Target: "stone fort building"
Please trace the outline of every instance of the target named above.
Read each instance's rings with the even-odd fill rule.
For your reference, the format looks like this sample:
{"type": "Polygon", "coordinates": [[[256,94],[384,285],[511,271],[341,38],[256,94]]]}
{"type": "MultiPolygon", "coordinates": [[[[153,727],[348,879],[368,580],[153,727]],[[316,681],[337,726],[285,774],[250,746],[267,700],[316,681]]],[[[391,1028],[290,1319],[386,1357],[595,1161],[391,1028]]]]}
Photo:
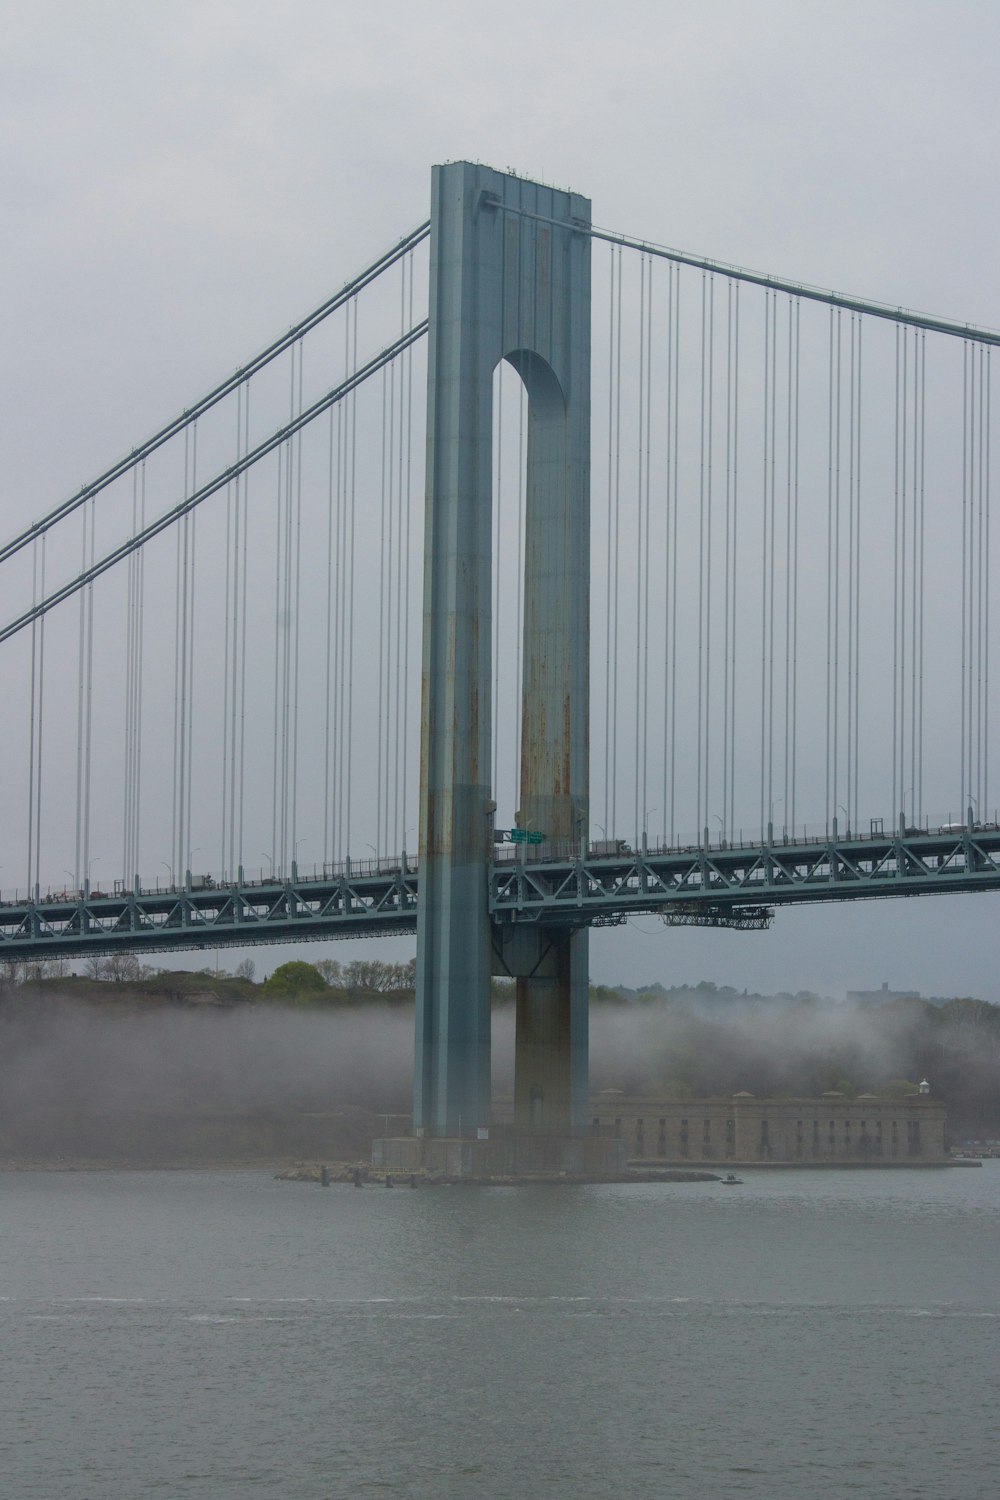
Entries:
{"type": "Polygon", "coordinates": [[[910,1164],[944,1162],[946,1107],[923,1092],[898,1099],[867,1094],[854,1097],[831,1091],[815,1099],[757,1098],[745,1091],[728,1098],[675,1100],[606,1091],[591,1098],[591,1133],[623,1141],[629,1158],[659,1163],[715,1165],[781,1163],[857,1163],[910,1164]]]}

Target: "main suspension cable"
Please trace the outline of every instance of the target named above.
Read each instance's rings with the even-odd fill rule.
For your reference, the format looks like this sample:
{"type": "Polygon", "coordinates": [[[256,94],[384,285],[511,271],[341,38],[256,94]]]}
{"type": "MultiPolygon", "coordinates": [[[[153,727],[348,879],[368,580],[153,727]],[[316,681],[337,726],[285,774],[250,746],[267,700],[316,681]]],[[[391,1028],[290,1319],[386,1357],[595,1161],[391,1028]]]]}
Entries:
{"type": "Polygon", "coordinates": [[[429,327],[425,320],[369,361],[346,380],[318,400],[290,423],[273,434],[179,504],[97,562],[83,569],[79,575],[0,629],[0,642],[7,640],[40,616],[75,594],[186,515],[208,498],[276,449],[325,411],[343,399],[424,335],[429,327]]]}
{"type": "Polygon", "coordinates": [[[430,220],[419,226],[263,351],[102,474],[45,516],[0,548],[0,563],[6,561],[40,534],[48,530],[137,465],[251,378],[415,248],[430,234],[430,220]]]}

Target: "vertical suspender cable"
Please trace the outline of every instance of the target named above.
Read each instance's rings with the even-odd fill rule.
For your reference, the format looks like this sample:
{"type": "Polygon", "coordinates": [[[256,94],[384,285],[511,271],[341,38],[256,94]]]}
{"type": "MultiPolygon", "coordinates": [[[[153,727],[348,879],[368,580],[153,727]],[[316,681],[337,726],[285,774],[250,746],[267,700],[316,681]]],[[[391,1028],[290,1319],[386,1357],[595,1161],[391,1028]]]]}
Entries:
{"type": "MultiPolygon", "coordinates": [[[[195,700],[194,684],[196,567],[197,512],[191,512],[190,555],[190,583],[189,598],[187,703],[186,782],[186,816],[184,832],[185,840],[183,866],[185,870],[190,869],[192,840],[193,772],[193,739],[195,700]]],[[[191,473],[189,494],[197,489],[197,458],[198,426],[196,420],[191,427],[191,473]]]]}
{"type": "MultiPolygon", "coordinates": [[[[89,853],[90,842],[92,767],[93,679],[93,641],[94,597],[92,582],[86,589],[86,658],[84,779],[83,838],[83,877],[85,885],[89,883],[91,860],[89,853]]],[[[90,515],[89,550],[91,564],[95,557],[95,540],[96,506],[92,499],[89,509],[90,515]]]]}
{"type": "Polygon", "coordinates": [[[644,505],[645,510],[642,591],[644,612],[643,645],[643,755],[642,774],[645,830],[645,809],[648,802],[648,787],[647,782],[649,739],[648,718],[649,680],[650,552],[652,393],[653,380],[652,363],[653,341],[653,262],[650,258],[647,269],[646,334],[645,450],[644,461],[645,484],[644,505]]]}
{"type": "MultiPolygon", "coordinates": [[[[133,835],[130,865],[127,874],[132,878],[133,884],[138,884],[141,865],[141,821],[143,802],[142,789],[143,741],[145,607],[145,551],[140,551],[137,572],[137,612],[135,657],[136,683],[134,699],[134,720],[133,835]]],[[[146,461],[142,460],[140,468],[139,497],[139,527],[144,529],[146,522],[146,461]]]]}
{"type": "Polygon", "coordinates": [[[983,440],[984,454],[984,510],[983,571],[984,584],[983,619],[982,699],[983,705],[982,740],[981,818],[985,820],[991,816],[988,809],[989,783],[989,721],[991,704],[989,686],[990,640],[990,580],[991,574],[990,519],[991,475],[990,471],[991,449],[991,349],[985,348],[985,394],[983,440]]]}
{"type": "Polygon", "coordinates": [[[912,412],[912,450],[910,462],[911,497],[910,586],[910,780],[912,785],[910,821],[915,825],[920,808],[918,792],[920,751],[918,709],[919,636],[921,605],[919,581],[920,518],[919,511],[920,479],[920,362],[921,338],[919,330],[914,329],[913,336],[912,412]]]}
{"type": "Polygon", "coordinates": [[[620,581],[620,494],[621,420],[622,300],[622,256],[619,248],[615,319],[613,402],[614,422],[613,471],[613,542],[611,555],[614,584],[614,595],[612,615],[611,667],[612,681],[611,726],[611,806],[607,828],[617,830],[617,758],[618,736],[618,649],[620,581]]]}
{"type": "Polygon", "coordinates": [[[965,730],[966,708],[966,618],[967,560],[968,496],[968,419],[969,397],[968,386],[969,346],[967,341],[963,341],[962,350],[963,364],[961,482],[962,500],[961,550],[962,569],[960,671],[960,734],[959,738],[960,764],[959,793],[961,818],[965,817],[965,730]]]}
{"type": "Polygon", "coordinates": [[[335,623],[337,619],[339,574],[334,567],[335,550],[334,537],[339,535],[339,455],[337,450],[336,435],[340,426],[339,403],[336,409],[331,407],[328,418],[326,507],[327,511],[325,641],[324,676],[324,776],[323,821],[321,855],[324,876],[332,860],[332,772],[334,759],[332,737],[333,668],[335,651],[335,623]]]}
{"type": "Polygon", "coordinates": [[[643,830],[644,789],[642,785],[643,745],[645,730],[642,714],[643,700],[643,671],[642,638],[644,609],[642,584],[643,576],[644,499],[645,481],[645,423],[647,378],[646,359],[646,264],[647,258],[643,255],[640,259],[638,409],[638,451],[635,596],[636,620],[634,762],[634,822],[636,847],[640,847],[640,834],[643,830]]]}
{"type": "MultiPolygon", "coordinates": [[[[91,616],[88,606],[90,589],[80,593],[78,658],[76,799],[74,885],[77,890],[81,890],[86,874],[87,851],[88,793],[86,783],[86,749],[89,733],[89,704],[87,695],[90,657],[88,622],[91,616]]],[[[87,567],[92,554],[88,541],[93,522],[93,503],[84,509],[82,520],[82,570],[87,567]]]]}
{"type": "Polygon", "coordinates": [[[831,307],[829,311],[828,356],[827,468],[826,611],[826,671],[825,748],[825,789],[824,812],[826,827],[829,831],[831,817],[835,812],[832,781],[833,753],[832,677],[833,659],[833,604],[834,549],[833,523],[834,419],[835,337],[835,310],[831,307]]]}
{"type": "MultiPolygon", "coordinates": [[[[302,500],[302,451],[303,435],[301,429],[294,438],[294,460],[295,476],[293,504],[294,508],[293,559],[292,575],[293,603],[291,614],[291,711],[289,771],[290,783],[289,856],[293,865],[297,859],[298,796],[299,778],[299,699],[301,620],[302,500]]],[[[296,416],[304,409],[304,344],[300,338],[297,347],[298,385],[296,416]]]]}
{"type": "MultiPolygon", "coordinates": [[[[712,696],[711,690],[713,601],[713,510],[714,386],[715,312],[714,305],[715,277],[709,276],[708,336],[707,425],[705,508],[705,690],[704,779],[703,811],[705,827],[710,821],[709,791],[710,777],[712,696]]],[[[699,838],[704,837],[704,827],[699,819],[699,838]]]]}
{"type": "Polygon", "coordinates": [[[855,593],[856,586],[855,567],[855,510],[856,500],[855,477],[856,449],[855,414],[856,388],[856,334],[858,330],[858,320],[853,313],[850,318],[849,352],[847,383],[847,673],[844,695],[847,701],[846,773],[844,780],[844,806],[847,812],[847,831],[853,828],[852,809],[854,804],[855,780],[858,770],[855,760],[855,593]]]}
{"type": "Polygon", "coordinates": [[[610,276],[608,346],[607,472],[608,477],[605,556],[606,578],[604,635],[604,784],[603,811],[605,835],[611,825],[610,812],[612,710],[611,706],[612,638],[611,620],[614,582],[612,567],[614,443],[614,362],[615,326],[615,251],[612,246],[609,257],[610,276]]]}
{"type": "Polygon", "coordinates": [[[979,641],[977,667],[977,690],[978,720],[977,727],[978,761],[977,794],[978,799],[977,820],[986,818],[986,739],[985,728],[988,711],[985,666],[987,646],[988,532],[988,472],[987,465],[989,418],[988,401],[988,370],[989,350],[980,344],[979,353],[979,452],[978,595],[977,624],[979,641]]]}
{"type": "MultiPolygon", "coordinates": [[[[37,759],[35,777],[35,817],[34,868],[34,887],[29,876],[29,889],[34,888],[37,896],[41,870],[41,831],[43,796],[44,711],[45,697],[45,622],[44,616],[40,623],[38,642],[38,676],[37,759]]],[[[39,596],[44,598],[46,563],[46,538],[43,534],[40,544],[39,596]]]]}
{"type": "Polygon", "coordinates": [[[791,826],[795,828],[796,816],[797,767],[798,638],[799,570],[799,467],[800,445],[800,387],[801,353],[800,302],[796,298],[795,305],[794,401],[793,408],[794,437],[792,456],[793,471],[792,490],[792,528],[793,532],[792,553],[792,644],[791,717],[792,721],[791,744],[790,804],[788,815],[791,826]]]}
{"type": "Polygon", "coordinates": [[[179,800],[181,779],[180,732],[181,708],[181,643],[184,614],[181,607],[182,591],[184,528],[183,521],[176,529],[174,596],[174,683],[172,759],[171,842],[168,870],[171,886],[175,884],[175,873],[177,866],[177,850],[179,839],[179,800]]]}
{"type": "Polygon", "coordinates": [[[900,779],[900,526],[901,480],[900,442],[901,422],[900,401],[903,384],[901,375],[900,326],[895,331],[895,415],[894,482],[892,486],[892,820],[898,824],[903,783],[900,779]]]}
{"type": "Polygon", "coordinates": [[[389,509],[390,534],[387,624],[389,631],[388,651],[389,671],[387,682],[387,722],[391,727],[391,738],[386,757],[389,780],[386,799],[386,847],[388,851],[398,851],[399,845],[396,833],[398,817],[398,698],[399,646],[398,627],[400,594],[397,586],[398,578],[400,529],[399,492],[399,468],[396,437],[397,429],[397,369],[395,363],[388,366],[390,400],[389,407],[389,454],[390,458],[389,509]]]}
{"type": "Polygon", "coordinates": [[[675,289],[673,329],[672,430],[671,576],[670,677],[670,810],[671,844],[677,843],[676,816],[676,729],[677,725],[676,704],[677,680],[678,563],[679,505],[679,365],[681,310],[681,267],[675,267],[675,289]]]}
{"type": "Polygon", "coordinates": [[[783,714],[783,802],[785,817],[791,828],[794,840],[794,820],[791,801],[790,766],[792,649],[792,593],[793,581],[792,558],[793,415],[794,387],[793,344],[795,304],[791,298],[787,300],[788,323],[787,335],[785,491],[785,559],[784,563],[785,611],[784,626],[785,660],[783,714]]]}
{"type": "Polygon", "coordinates": [[[915,609],[918,625],[916,652],[918,660],[917,695],[918,757],[915,777],[917,804],[922,819],[925,813],[923,793],[924,729],[923,710],[924,676],[925,616],[924,604],[925,590],[925,476],[926,454],[926,333],[921,331],[919,337],[919,451],[918,455],[919,483],[917,490],[918,517],[917,578],[917,603],[915,609]]]}
{"type": "MultiPolygon", "coordinates": [[[[294,674],[295,542],[295,498],[296,446],[293,438],[287,445],[285,478],[286,484],[284,562],[284,606],[282,626],[283,665],[282,723],[282,767],[280,845],[280,864],[283,873],[287,874],[290,860],[293,856],[291,845],[291,794],[293,735],[292,721],[294,674]]],[[[296,401],[296,346],[290,350],[290,420],[294,416],[296,401]]]]}
{"type": "Polygon", "coordinates": [[[778,448],[778,348],[779,328],[778,295],[773,293],[770,304],[769,363],[768,375],[769,401],[765,416],[768,432],[767,442],[769,461],[766,477],[767,489],[766,505],[767,603],[767,759],[766,772],[769,828],[773,823],[775,807],[782,806],[782,824],[787,826],[787,811],[775,795],[774,772],[774,752],[776,733],[776,717],[775,668],[777,623],[776,596],[778,569],[777,506],[778,448]]]}
{"type": "MultiPolygon", "coordinates": [[[[400,822],[402,768],[401,704],[402,696],[402,621],[404,549],[403,503],[405,409],[403,375],[403,364],[393,365],[396,386],[395,511],[396,560],[394,590],[395,631],[394,636],[395,670],[393,683],[394,755],[393,820],[391,849],[398,852],[402,846],[402,827],[400,822]]],[[[400,333],[407,331],[405,261],[401,266],[400,299],[400,333]]]]}
{"type": "MultiPolygon", "coordinates": [[[[356,391],[349,395],[350,410],[348,489],[348,586],[346,602],[347,614],[347,684],[345,725],[347,737],[346,770],[344,789],[344,827],[345,853],[349,853],[352,825],[353,722],[354,626],[356,541],[357,453],[357,404],[356,391]]],[[[351,364],[352,369],[357,369],[358,347],[358,303],[355,297],[353,306],[354,312],[351,364]]]]}
{"type": "MultiPolygon", "coordinates": [[[[338,407],[338,468],[337,487],[339,510],[337,579],[339,591],[335,683],[336,720],[334,810],[335,839],[331,851],[332,859],[342,861],[348,851],[344,841],[346,756],[349,733],[347,718],[347,687],[349,656],[347,644],[348,628],[348,554],[347,543],[349,528],[348,480],[349,446],[349,411],[343,402],[338,407]]],[[[343,360],[345,377],[351,367],[350,360],[351,306],[349,302],[345,316],[343,360]]]]}
{"type": "Polygon", "coordinates": [[[731,741],[729,766],[728,813],[729,840],[733,841],[735,830],[736,711],[737,629],[738,541],[739,462],[740,335],[740,284],[736,283],[734,304],[733,383],[732,496],[732,540],[731,545],[732,567],[732,593],[730,615],[730,639],[728,653],[730,668],[730,701],[729,724],[731,741]]]}
{"type": "Polygon", "coordinates": [[[861,587],[861,519],[862,475],[862,379],[863,316],[857,318],[857,366],[854,425],[855,437],[855,515],[854,538],[854,568],[855,586],[853,624],[855,648],[853,692],[853,727],[854,801],[848,804],[852,814],[852,826],[856,831],[858,827],[859,786],[861,763],[860,758],[860,662],[862,637],[860,627],[861,587]]]}
{"type": "Polygon", "coordinates": [[[676,841],[674,810],[675,775],[672,739],[672,697],[674,686],[674,630],[676,618],[676,503],[674,479],[676,460],[676,440],[674,412],[676,380],[675,355],[677,283],[678,268],[670,264],[668,268],[666,337],[667,342],[666,413],[666,505],[665,524],[667,547],[667,560],[663,689],[663,805],[665,836],[672,846],[676,841]]]}
{"type": "MultiPolygon", "coordinates": [[[[231,748],[230,738],[232,710],[234,634],[233,629],[233,604],[235,583],[234,564],[234,492],[238,498],[238,488],[232,482],[226,489],[225,564],[223,626],[224,647],[223,656],[223,687],[221,761],[221,814],[219,867],[224,880],[229,878],[229,862],[230,826],[229,815],[231,792],[230,780],[231,748]]],[[[237,462],[239,458],[239,447],[242,389],[238,387],[236,405],[237,462]]]]}
{"type": "Polygon", "coordinates": [[[732,666],[730,652],[731,600],[731,519],[733,474],[732,470],[733,349],[733,304],[735,287],[732,281],[727,281],[726,326],[725,457],[724,548],[723,663],[722,792],[721,838],[727,839],[730,822],[729,792],[731,759],[730,684],[732,666]]]}
{"type": "Polygon", "coordinates": [[[900,403],[901,422],[900,441],[900,509],[899,594],[900,604],[898,624],[899,640],[899,703],[900,711],[899,734],[899,775],[900,797],[898,808],[894,809],[901,817],[906,815],[905,801],[909,791],[906,759],[907,732],[907,666],[908,644],[907,638],[908,584],[907,568],[909,540],[908,514],[910,477],[909,472],[909,343],[908,330],[904,329],[901,337],[902,359],[902,387],[900,403]]]}
{"type": "MultiPolygon", "coordinates": [[[[38,894],[40,878],[40,837],[42,793],[44,677],[44,635],[45,619],[43,615],[40,620],[33,620],[31,630],[31,663],[27,864],[27,884],[29,897],[38,894]]],[[[32,590],[33,604],[45,596],[45,560],[46,538],[44,532],[32,547],[32,590]]]]}
{"type": "Polygon", "coordinates": [[[985,716],[982,695],[982,658],[984,654],[984,600],[985,594],[984,571],[986,554],[984,544],[985,498],[984,472],[987,426],[985,422],[985,392],[987,385],[985,378],[985,349],[979,344],[978,395],[978,451],[976,455],[976,809],[976,821],[982,818],[982,779],[985,775],[982,760],[982,724],[985,716]]]}
{"type": "MultiPolygon", "coordinates": [[[[403,721],[405,741],[409,743],[409,658],[411,577],[412,569],[411,546],[412,484],[413,423],[413,350],[409,348],[405,351],[406,407],[404,519],[404,585],[403,676],[403,721]]],[[[404,845],[407,833],[408,785],[408,766],[404,760],[403,771],[401,822],[404,845]]],[[[408,257],[409,280],[408,285],[407,328],[413,326],[414,280],[414,255],[408,257]]],[[[493,605],[494,621],[498,614],[498,600],[493,605]]]]}
{"type": "Polygon", "coordinates": [[[840,729],[839,718],[840,696],[840,642],[841,518],[842,381],[842,313],[838,308],[835,315],[836,339],[834,462],[834,539],[832,556],[833,578],[833,686],[832,783],[833,805],[830,811],[833,817],[837,816],[840,785],[839,769],[840,729]]]}
{"type": "MultiPolygon", "coordinates": [[[[236,788],[236,800],[233,819],[236,832],[234,853],[231,863],[235,862],[236,870],[242,870],[244,863],[244,843],[246,696],[249,526],[249,475],[244,475],[242,485],[242,535],[238,542],[239,570],[238,615],[239,666],[238,675],[238,692],[234,709],[236,717],[233,737],[234,755],[231,782],[236,788]]],[[[244,432],[243,452],[250,451],[250,386],[246,384],[243,411],[244,432]]]]}
{"type": "Polygon", "coordinates": [[[771,413],[774,396],[772,389],[772,301],[775,295],[765,290],[765,380],[763,384],[763,467],[762,530],[760,534],[760,679],[760,826],[762,839],[768,835],[768,824],[771,820],[771,787],[768,783],[769,701],[768,639],[772,629],[768,614],[768,604],[774,558],[769,541],[769,516],[771,493],[771,440],[772,436],[771,413]]]}
{"type": "Polygon", "coordinates": [[[737,486],[738,348],[739,284],[727,283],[727,335],[726,393],[724,586],[723,653],[723,729],[721,837],[732,842],[734,816],[735,712],[736,512],[737,486]]]}
{"type": "Polygon", "coordinates": [[[387,627],[387,504],[388,470],[387,447],[388,406],[387,371],[383,369],[380,376],[381,392],[381,421],[380,515],[378,680],[377,685],[378,715],[376,732],[377,746],[377,763],[376,830],[375,845],[377,855],[385,846],[383,822],[385,811],[384,783],[385,779],[385,749],[387,742],[385,715],[385,702],[387,690],[387,655],[390,633],[387,627]]]}
{"type": "Polygon", "coordinates": [[[705,688],[704,674],[705,630],[705,564],[706,409],[707,341],[708,317],[707,294],[707,276],[703,271],[701,282],[699,392],[699,482],[697,680],[696,782],[696,837],[701,841],[704,811],[702,802],[704,739],[704,710],[705,688]]]}
{"type": "Polygon", "coordinates": [[[285,449],[280,447],[277,451],[277,475],[275,517],[275,585],[273,701],[272,762],[272,817],[270,857],[272,878],[279,858],[278,849],[280,810],[281,767],[280,762],[281,745],[282,643],[281,627],[283,594],[282,585],[282,563],[284,532],[284,496],[283,471],[285,460],[285,449]]]}
{"type": "Polygon", "coordinates": [[[973,813],[978,788],[977,745],[978,739],[977,706],[978,633],[976,627],[978,592],[977,526],[978,522],[979,439],[978,409],[979,405],[978,346],[973,345],[970,350],[970,481],[968,559],[968,678],[967,805],[963,812],[973,813]]]}
{"type": "Polygon", "coordinates": [[[395,799],[394,774],[394,685],[396,674],[395,637],[394,622],[398,600],[394,590],[397,556],[396,501],[397,497],[395,452],[396,368],[392,363],[386,370],[388,378],[388,429],[387,433],[388,471],[388,519],[386,641],[386,722],[387,726],[385,812],[385,848],[387,852],[395,847],[392,834],[395,799]]]}

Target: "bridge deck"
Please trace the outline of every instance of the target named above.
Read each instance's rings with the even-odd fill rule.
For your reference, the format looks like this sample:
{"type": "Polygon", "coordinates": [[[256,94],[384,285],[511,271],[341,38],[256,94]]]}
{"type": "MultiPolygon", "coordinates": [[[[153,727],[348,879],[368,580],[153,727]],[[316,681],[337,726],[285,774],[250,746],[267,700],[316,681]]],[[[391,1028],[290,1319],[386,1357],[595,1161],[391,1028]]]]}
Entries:
{"type": "MultiPolygon", "coordinates": [[[[496,922],[541,922],[575,927],[613,923],[636,913],[692,912],[802,903],[1000,890],[1000,828],[979,826],[968,829],[792,843],[714,845],[603,854],[542,845],[525,850],[500,849],[490,877],[490,910],[496,922]]],[[[221,885],[192,881],[191,888],[69,896],[62,892],[32,901],[0,904],[0,959],[34,960],[124,951],[186,950],[415,932],[419,886],[418,862],[385,859],[315,878],[221,885]]]]}

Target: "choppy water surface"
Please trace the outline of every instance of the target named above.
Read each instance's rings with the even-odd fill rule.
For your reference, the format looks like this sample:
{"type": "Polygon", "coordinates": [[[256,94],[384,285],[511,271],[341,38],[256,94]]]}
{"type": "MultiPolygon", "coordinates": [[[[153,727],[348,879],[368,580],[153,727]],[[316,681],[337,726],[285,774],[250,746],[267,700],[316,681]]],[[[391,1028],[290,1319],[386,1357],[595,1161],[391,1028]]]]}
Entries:
{"type": "Polygon", "coordinates": [[[0,1177],[0,1473],[11,1500],[257,1497],[652,1497],[676,1500],[837,1500],[850,1496],[984,1500],[1000,1494],[996,1383],[1000,1363],[1000,1162],[977,1170],[745,1173],[742,1188],[696,1183],[619,1187],[329,1191],[254,1174],[8,1174],[0,1177]]]}

